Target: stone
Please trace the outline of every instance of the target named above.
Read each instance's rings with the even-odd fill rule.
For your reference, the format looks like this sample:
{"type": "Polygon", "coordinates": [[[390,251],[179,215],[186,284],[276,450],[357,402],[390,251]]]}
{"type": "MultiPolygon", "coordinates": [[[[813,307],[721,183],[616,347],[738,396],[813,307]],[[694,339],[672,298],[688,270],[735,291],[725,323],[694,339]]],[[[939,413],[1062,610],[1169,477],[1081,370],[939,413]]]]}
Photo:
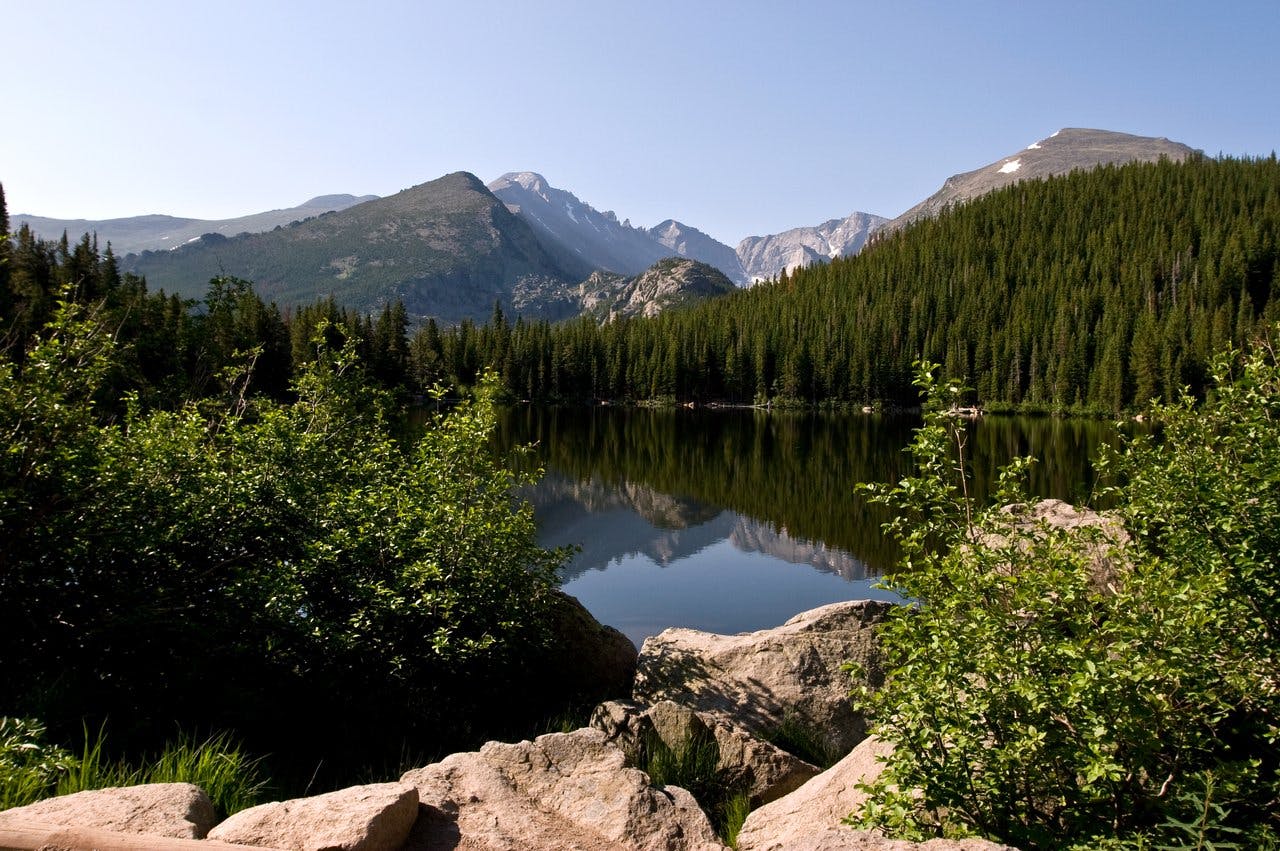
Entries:
{"type": "Polygon", "coordinates": [[[842,819],[858,808],[866,798],[857,788],[857,784],[874,780],[884,768],[881,759],[891,753],[891,748],[874,736],[865,739],[838,763],[792,792],[750,813],[738,836],[739,851],[765,851],[769,849],[790,848],[789,844],[839,825],[842,819]]]}
{"type": "Polygon", "coordinates": [[[883,760],[891,751],[890,746],[873,736],[867,738],[837,764],[791,793],[750,813],[737,836],[739,851],[917,851],[1017,851],[1008,847],[981,840],[935,840],[919,843],[888,839],[874,832],[857,830],[841,824],[841,820],[860,807],[867,796],[856,787],[878,777],[883,769],[883,760]]]}
{"type": "Polygon", "coordinates": [[[629,694],[636,666],[637,650],[631,640],[617,630],[598,622],[576,598],[557,590],[552,593],[548,619],[549,640],[530,651],[504,683],[505,693],[520,693],[521,712],[530,720],[558,713],[567,705],[592,705],[602,700],[624,697],[629,694]]]}
{"type": "MultiPolygon", "coordinates": [[[[1124,563],[1123,549],[1130,543],[1131,538],[1118,519],[1111,515],[1086,508],[1078,508],[1059,499],[1046,499],[1035,503],[1003,506],[1001,511],[1016,533],[1029,532],[1038,536],[1051,531],[1077,533],[1074,544],[1083,547],[1090,569],[1090,584],[1095,590],[1104,591],[1112,587],[1124,563]]],[[[983,533],[977,540],[980,545],[988,547],[999,547],[1007,544],[1007,536],[998,530],[983,533]]]]}
{"type": "Polygon", "coordinates": [[[23,822],[32,822],[100,829],[115,832],[185,839],[204,839],[215,822],[214,807],[205,792],[193,785],[185,783],[160,783],[85,791],[43,800],[30,805],[0,812],[0,825],[23,822]]]}
{"type": "Polygon", "coordinates": [[[888,839],[872,832],[851,830],[847,828],[830,828],[791,842],[768,847],[774,851],[1016,851],[1016,849],[979,839],[952,840],[936,839],[921,843],[888,839]]]}
{"type": "Polygon", "coordinates": [[[412,785],[400,783],[381,783],[354,787],[312,797],[265,804],[242,811],[222,822],[209,833],[208,839],[240,844],[303,851],[399,851],[418,817],[418,792],[412,785]]]}
{"type": "Polygon", "coordinates": [[[514,744],[489,742],[477,752],[456,753],[437,763],[405,773],[401,781],[416,786],[422,807],[404,851],[459,849],[466,851],[507,851],[516,847],[545,851],[725,851],[704,814],[688,791],[677,787],[651,787],[644,772],[626,766],[624,752],[607,741],[603,731],[582,728],[571,733],[554,733],[514,744]]]}
{"type": "Polygon", "coordinates": [[[656,736],[672,749],[677,749],[696,739],[708,739],[715,742],[718,752],[717,769],[724,785],[748,792],[752,806],[760,806],[792,791],[819,773],[821,769],[715,716],[697,713],[671,701],[662,701],[647,709],[620,701],[609,701],[596,707],[592,715],[591,726],[606,733],[608,739],[629,754],[635,754],[648,736],[656,736]]]}
{"type": "Polygon", "coordinates": [[[681,628],[670,629],[647,639],[641,649],[633,691],[634,702],[651,705],[669,699],[701,713],[719,716],[758,737],[767,739],[786,724],[796,724],[823,740],[829,751],[844,755],[867,735],[866,720],[852,709],[849,701],[850,679],[840,666],[851,661],[862,666],[866,683],[874,687],[883,682],[884,670],[873,630],[893,607],[891,603],[867,600],[831,604],[800,614],[774,629],[728,636],[681,628]]]}

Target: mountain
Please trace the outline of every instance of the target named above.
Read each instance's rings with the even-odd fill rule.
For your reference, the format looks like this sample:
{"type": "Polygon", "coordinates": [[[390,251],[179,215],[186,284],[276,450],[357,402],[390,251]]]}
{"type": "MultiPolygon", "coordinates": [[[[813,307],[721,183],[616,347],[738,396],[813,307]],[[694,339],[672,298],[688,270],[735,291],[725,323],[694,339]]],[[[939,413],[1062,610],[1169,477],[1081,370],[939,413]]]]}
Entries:
{"type": "Polygon", "coordinates": [[[603,321],[621,317],[640,316],[654,316],[665,310],[690,304],[700,300],[733,292],[738,288],[725,274],[708,264],[682,257],[669,257],[661,260],[638,276],[627,278],[607,273],[596,273],[573,289],[580,297],[580,313],[588,313],[603,321]]]}
{"type": "Polygon", "coordinates": [[[487,184],[489,190],[506,204],[509,210],[525,219],[544,240],[561,245],[592,270],[601,269],[625,275],[639,274],[658,260],[672,253],[651,239],[644,229],[632,227],[629,222],[619,222],[612,210],[601,213],[569,192],[550,186],[544,177],[534,172],[511,172],[487,184]]]}
{"type": "Polygon", "coordinates": [[[1165,157],[1173,161],[1180,161],[1197,152],[1188,146],[1164,138],[1146,137],[1096,129],[1064,128],[1022,150],[975,170],[948,178],[941,189],[886,225],[886,231],[892,231],[921,218],[935,216],[947,206],[964,202],[1022,180],[1062,175],[1078,169],[1087,169],[1106,164],[1121,164],[1134,161],[1153,162],[1165,157]]]}
{"type": "Polygon", "coordinates": [[[208,232],[230,236],[242,233],[256,233],[333,211],[340,211],[378,197],[374,195],[356,196],[345,194],[331,194],[313,198],[295,207],[267,211],[230,219],[210,220],[177,217],[165,215],[149,215],[101,220],[74,219],[68,220],[20,214],[11,217],[14,231],[25,223],[37,236],[56,241],[65,231],[72,239],[86,233],[96,233],[101,247],[110,242],[117,255],[169,249],[194,241],[208,232]]]}
{"type": "Polygon", "coordinates": [[[448,323],[490,316],[495,300],[508,309],[514,307],[518,289],[562,287],[581,278],[550,254],[524,219],[515,215],[472,174],[457,172],[386,197],[267,232],[231,237],[210,233],[176,250],[129,255],[121,268],[147,277],[150,287],[200,298],[210,278],[223,273],[253,280],[260,295],[283,305],[305,303],[330,295],[339,303],[364,313],[399,298],[414,318],[434,317],[448,323]]]}
{"type": "Polygon", "coordinates": [[[871,234],[888,222],[886,218],[863,212],[855,212],[843,219],[831,219],[817,226],[796,228],[775,235],[746,237],[738,245],[736,253],[746,278],[752,283],[777,277],[783,270],[790,272],[800,267],[858,253],[866,243],[871,234]]]}
{"type": "Polygon", "coordinates": [[[488,184],[488,188],[514,212],[524,218],[542,238],[550,251],[557,252],[557,247],[592,268],[625,275],[639,275],[663,257],[684,256],[714,266],[735,282],[745,283],[735,251],[694,228],[669,219],[652,229],[632,226],[629,220],[620,221],[612,211],[600,212],[571,193],[551,186],[541,174],[526,171],[507,173],[488,184]]]}
{"type": "Polygon", "coordinates": [[[668,219],[650,229],[647,233],[670,251],[680,256],[700,261],[716,268],[737,284],[744,286],[748,281],[736,252],[731,248],[697,229],[674,220],[668,219]]]}
{"type": "Polygon", "coordinates": [[[618,318],[656,315],[667,309],[689,305],[701,300],[734,292],[739,288],[718,269],[701,262],[680,257],[665,257],[639,275],[630,277],[607,271],[596,271],[576,285],[566,286],[552,282],[517,285],[514,301],[514,309],[523,315],[555,321],[585,314],[590,315],[603,322],[618,318]]]}

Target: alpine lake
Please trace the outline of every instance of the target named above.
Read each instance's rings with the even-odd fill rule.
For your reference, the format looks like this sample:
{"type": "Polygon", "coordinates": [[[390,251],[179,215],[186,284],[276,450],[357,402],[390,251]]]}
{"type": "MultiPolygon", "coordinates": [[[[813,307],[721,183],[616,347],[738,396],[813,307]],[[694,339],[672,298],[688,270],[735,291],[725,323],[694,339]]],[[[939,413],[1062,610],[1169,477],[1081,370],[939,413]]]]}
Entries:
{"type": "MultiPolygon", "coordinates": [[[[668,627],[686,627],[726,634],[776,627],[799,612],[833,602],[865,598],[900,599],[879,583],[895,567],[896,547],[880,528],[889,514],[856,492],[858,482],[896,482],[911,470],[906,449],[920,420],[907,416],[854,413],[774,412],[750,409],[650,409],[609,406],[565,408],[523,406],[501,409],[495,442],[504,455],[520,444],[532,446],[531,462],[545,470],[541,480],[520,494],[534,506],[541,546],[577,548],[562,571],[563,591],[578,598],[597,619],[622,631],[636,644],[668,627]]],[[[981,502],[990,494],[998,469],[1015,456],[1034,456],[1028,485],[1033,495],[1084,503],[1097,485],[1093,464],[1101,446],[1119,440],[1115,423],[1050,417],[986,416],[967,422],[966,452],[974,497],[981,502]]]]}

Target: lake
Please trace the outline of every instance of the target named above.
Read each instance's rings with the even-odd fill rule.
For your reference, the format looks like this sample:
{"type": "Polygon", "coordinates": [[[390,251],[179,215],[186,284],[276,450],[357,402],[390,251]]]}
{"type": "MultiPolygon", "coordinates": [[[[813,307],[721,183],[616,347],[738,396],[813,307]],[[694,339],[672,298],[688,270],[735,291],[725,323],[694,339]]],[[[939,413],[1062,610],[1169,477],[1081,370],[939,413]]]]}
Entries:
{"type": "MultiPolygon", "coordinates": [[[[776,626],[797,613],[826,603],[863,598],[894,599],[893,594],[874,585],[895,562],[896,548],[879,530],[887,515],[854,493],[858,481],[896,481],[910,469],[904,450],[918,419],[874,414],[783,413],[736,409],[545,408],[524,406],[501,411],[498,433],[500,447],[530,444],[546,475],[523,494],[533,504],[543,547],[574,545],[581,549],[562,571],[564,591],[580,599],[598,620],[618,628],[636,644],[672,625],[730,634],[776,626]]],[[[979,418],[968,427],[975,493],[981,498],[990,492],[997,467],[1016,455],[1035,455],[1029,486],[1035,495],[1083,502],[1096,486],[1091,462],[1102,444],[1116,440],[1115,425],[1096,421],[1001,416],[979,418]]]]}

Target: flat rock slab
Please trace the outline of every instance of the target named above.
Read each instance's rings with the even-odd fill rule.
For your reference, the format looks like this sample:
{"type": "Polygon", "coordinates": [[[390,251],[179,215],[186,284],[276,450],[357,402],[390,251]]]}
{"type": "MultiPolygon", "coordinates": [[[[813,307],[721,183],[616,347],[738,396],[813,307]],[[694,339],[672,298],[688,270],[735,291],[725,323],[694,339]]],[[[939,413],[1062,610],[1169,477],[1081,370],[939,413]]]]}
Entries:
{"type": "Polygon", "coordinates": [[[404,774],[401,781],[416,786],[421,803],[420,816],[404,851],[508,851],[515,848],[554,851],[725,851],[704,815],[688,791],[675,787],[652,788],[645,773],[625,766],[625,755],[598,730],[583,729],[572,732],[552,734],[515,744],[489,742],[477,752],[453,754],[442,761],[404,774]]]}
{"type": "Polygon", "coordinates": [[[194,785],[183,783],[162,783],[86,791],[48,799],[26,806],[0,812],[0,825],[24,822],[37,822],[125,833],[184,839],[204,839],[215,822],[214,808],[206,793],[194,785]]]}
{"type": "Polygon", "coordinates": [[[835,753],[845,754],[867,735],[865,719],[853,711],[849,701],[850,679],[840,666],[847,661],[862,665],[868,684],[878,686],[883,680],[883,668],[873,629],[893,607],[892,603],[866,600],[832,604],[797,615],[778,628],[728,636],[681,628],[669,629],[646,640],[641,650],[633,693],[635,702],[650,705],[668,699],[701,712],[721,715],[760,738],[768,738],[788,722],[825,738],[824,744],[835,753]]]}
{"type": "Polygon", "coordinates": [[[209,838],[231,843],[303,851],[398,851],[406,840],[418,816],[418,793],[412,785],[400,783],[384,783],[353,787],[313,797],[265,804],[236,813],[209,832],[209,838]]]}

